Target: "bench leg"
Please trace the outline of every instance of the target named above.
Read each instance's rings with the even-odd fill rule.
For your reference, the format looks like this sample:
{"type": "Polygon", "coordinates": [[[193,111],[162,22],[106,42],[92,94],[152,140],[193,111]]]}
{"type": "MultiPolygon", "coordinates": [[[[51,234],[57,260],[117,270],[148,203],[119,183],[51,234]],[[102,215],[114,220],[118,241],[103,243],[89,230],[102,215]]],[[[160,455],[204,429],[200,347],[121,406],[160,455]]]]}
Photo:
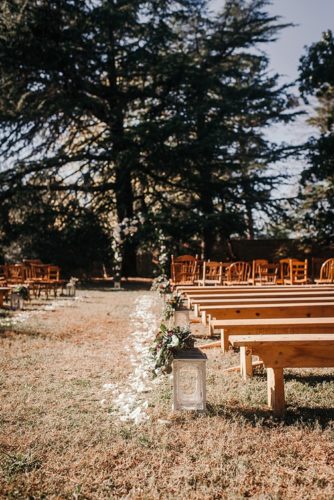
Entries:
{"type": "Polygon", "coordinates": [[[243,379],[246,380],[248,378],[253,376],[252,355],[252,350],[246,347],[240,347],[240,372],[243,379]]]}
{"type": "Polygon", "coordinates": [[[199,317],[198,304],[194,304],[194,315],[196,318],[199,317]]]}
{"type": "Polygon", "coordinates": [[[229,348],[229,345],[227,331],[226,331],[223,329],[221,329],[221,348],[223,352],[227,352],[229,348]]]}
{"type": "Polygon", "coordinates": [[[202,321],[202,324],[205,325],[206,325],[206,311],[202,311],[201,317],[202,321]]]}
{"type": "Polygon", "coordinates": [[[283,368],[267,368],[267,376],[268,398],[268,406],[272,409],[275,416],[283,416],[285,412],[285,404],[284,385],[283,368]]]}

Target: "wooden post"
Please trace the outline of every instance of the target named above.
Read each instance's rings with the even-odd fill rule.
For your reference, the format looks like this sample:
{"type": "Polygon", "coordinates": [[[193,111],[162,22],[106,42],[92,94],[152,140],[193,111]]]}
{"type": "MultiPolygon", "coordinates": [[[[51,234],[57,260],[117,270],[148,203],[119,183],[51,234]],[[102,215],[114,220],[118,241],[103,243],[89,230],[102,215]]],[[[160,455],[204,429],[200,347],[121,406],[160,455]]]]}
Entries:
{"type": "Polygon", "coordinates": [[[228,336],[226,331],[224,330],[226,329],[221,329],[221,348],[223,352],[227,352],[229,348],[228,336]]]}
{"type": "Polygon", "coordinates": [[[284,387],[283,368],[267,368],[267,376],[268,398],[268,406],[272,409],[275,416],[283,416],[285,412],[285,402],[284,387]]]}
{"type": "Polygon", "coordinates": [[[252,350],[246,347],[240,347],[240,369],[241,375],[244,380],[247,380],[248,377],[252,377],[253,373],[252,362],[252,350]]]}

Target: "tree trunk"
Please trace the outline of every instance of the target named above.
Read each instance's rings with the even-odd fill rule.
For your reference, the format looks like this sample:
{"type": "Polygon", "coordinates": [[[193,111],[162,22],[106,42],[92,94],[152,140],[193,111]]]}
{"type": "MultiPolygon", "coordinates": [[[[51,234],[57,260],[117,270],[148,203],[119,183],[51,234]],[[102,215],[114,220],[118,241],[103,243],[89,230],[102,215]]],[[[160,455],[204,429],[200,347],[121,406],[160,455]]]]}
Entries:
{"type": "MultiPolygon", "coordinates": [[[[133,204],[133,190],[131,180],[131,172],[129,168],[123,168],[125,167],[116,169],[116,206],[118,223],[121,223],[125,218],[132,219],[134,215],[133,204]]],[[[122,275],[127,277],[137,275],[136,255],[137,247],[137,242],[126,240],[123,246],[123,252],[122,275]]]]}
{"type": "Polygon", "coordinates": [[[247,218],[248,236],[249,241],[254,239],[254,222],[252,209],[249,203],[246,204],[247,218]]]}
{"type": "Polygon", "coordinates": [[[200,209],[203,214],[202,246],[202,258],[207,260],[212,258],[213,249],[216,238],[214,231],[213,223],[211,218],[214,214],[214,208],[212,198],[212,194],[210,189],[211,183],[211,176],[209,172],[208,174],[207,165],[206,168],[201,170],[200,175],[201,179],[201,183],[202,189],[200,193],[200,209]]]}
{"type": "MultiPolygon", "coordinates": [[[[109,89],[110,121],[110,128],[112,133],[115,162],[115,190],[117,219],[120,224],[125,218],[132,219],[134,215],[133,204],[132,172],[133,158],[129,152],[129,144],[126,139],[124,128],[124,104],[119,97],[120,93],[118,88],[117,77],[117,69],[115,59],[115,43],[113,29],[113,19],[110,15],[109,34],[108,74],[110,85],[109,89]]],[[[122,250],[123,255],[122,268],[122,276],[137,276],[136,255],[137,244],[132,241],[125,241],[122,250]]],[[[112,2],[109,0],[111,12],[113,6],[112,2]]]]}

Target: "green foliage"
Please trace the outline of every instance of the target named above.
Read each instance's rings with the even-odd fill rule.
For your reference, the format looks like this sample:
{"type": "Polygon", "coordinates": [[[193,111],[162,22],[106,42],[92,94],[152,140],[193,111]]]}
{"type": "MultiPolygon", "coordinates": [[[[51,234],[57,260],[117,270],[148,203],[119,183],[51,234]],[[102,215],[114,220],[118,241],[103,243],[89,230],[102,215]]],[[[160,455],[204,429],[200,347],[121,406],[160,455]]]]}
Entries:
{"type": "Polygon", "coordinates": [[[28,287],[27,287],[23,285],[21,285],[14,287],[12,290],[12,292],[17,293],[25,300],[28,300],[29,298],[29,291],[28,287]]]}
{"type": "Polygon", "coordinates": [[[163,295],[170,294],[171,292],[171,288],[169,280],[167,276],[165,275],[160,275],[153,280],[151,288],[152,291],[158,291],[159,294],[163,296],[163,295]]]}
{"type": "Polygon", "coordinates": [[[179,309],[182,304],[183,298],[179,295],[172,295],[166,300],[163,315],[163,319],[167,321],[173,317],[175,311],[179,309]]]}
{"type": "Polygon", "coordinates": [[[298,214],[300,221],[299,225],[305,231],[307,235],[324,243],[330,244],[334,242],[334,38],[331,31],[327,31],[323,35],[322,39],[310,47],[300,61],[300,90],[306,101],[309,95],[317,97],[318,103],[315,116],[310,118],[310,123],[318,127],[320,134],[317,138],[311,137],[306,146],[306,157],[309,165],[302,174],[300,195],[301,203],[301,209],[298,214]]]}
{"type": "MultiPolygon", "coordinates": [[[[218,16],[210,15],[205,0],[111,1],[57,0],[7,0],[0,5],[0,152],[2,163],[0,174],[0,202],[7,204],[7,212],[13,218],[21,218],[22,206],[26,207],[25,226],[36,225],[36,207],[43,220],[45,248],[42,253],[51,259],[52,247],[57,255],[64,240],[59,233],[59,217],[65,220],[67,207],[68,243],[84,249],[88,234],[101,255],[106,256],[105,244],[115,225],[134,218],[140,212],[145,220],[134,238],[127,238],[122,245],[123,274],[135,274],[135,255],[138,247],[160,248],[158,228],[164,233],[168,247],[179,248],[185,243],[196,246],[203,240],[205,253],[209,256],[217,236],[224,240],[235,234],[253,236],[257,230],[253,214],[262,210],[273,215],[279,204],[271,198],[272,188],[281,180],[266,173],[267,166],[290,153],[286,147],[270,143],[264,136],[264,129],[272,123],[292,120],[294,101],[287,88],[279,86],[277,76],[267,76],[268,59],[256,46],[274,40],[285,25],[266,14],[266,0],[227,0],[218,16]]],[[[9,243],[16,242],[15,224],[1,219],[0,230],[9,243]]],[[[32,230],[31,236],[40,250],[43,243],[32,230]]],[[[35,243],[22,243],[25,237],[23,233],[18,244],[32,248],[35,243]]]]}
{"type": "Polygon", "coordinates": [[[161,323],[160,329],[154,340],[151,351],[154,361],[154,375],[158,374],[159,372],[166,373],[170,373],[173,354],[178,350],[194,348],[194,340],[188,327],[180,327],[180,326],[169,328],[165,325],[161,323]]]}

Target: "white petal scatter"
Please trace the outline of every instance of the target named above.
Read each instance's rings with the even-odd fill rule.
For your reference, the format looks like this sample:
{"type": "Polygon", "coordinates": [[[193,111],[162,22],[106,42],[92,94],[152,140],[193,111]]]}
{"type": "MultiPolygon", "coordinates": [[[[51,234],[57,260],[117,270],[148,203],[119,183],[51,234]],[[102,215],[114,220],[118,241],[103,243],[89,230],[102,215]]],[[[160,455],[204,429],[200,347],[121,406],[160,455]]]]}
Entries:
{"type": "Polygon", "coordinates": [[[41,315],[45,314],[45,311],[49,311],[53,312],[60,308],[73,307],[75,301],[82,301],[84,297],[80,296],[79,297],[61,298],[55,298],[51,301],[37,308],[36,306],[32,305],[28,302],[25,303],[23,310],[6,311],[2,314],[7,314],[4,316],[0,315],[0,328],[10,327],[14,327],[19,324],[24,323],[32,319],[41,315]]]}
{"type": "Polygon", "coordinates": [[[128,345],[124,349],[131,354],[128,356],[132,366],[132,371],[123,387],[118,387],[118,391],[113,384],[105,384],[103,389],[110,388],[114,394],[112,405],[120,420],[124,422],[128,421],[137,424],[143,423],[150,418],[147,414],[148,402],[145,395],[150,392],[156,383],[152,378],[153,363],[149,351],[150,345],[156,333],[158,324],[158,318],[154,312],[154,306],[157,300],[156,295],[150,294],[146,294],[135,301],[135,309],[130,318],[132,329],[128,345]]]}

